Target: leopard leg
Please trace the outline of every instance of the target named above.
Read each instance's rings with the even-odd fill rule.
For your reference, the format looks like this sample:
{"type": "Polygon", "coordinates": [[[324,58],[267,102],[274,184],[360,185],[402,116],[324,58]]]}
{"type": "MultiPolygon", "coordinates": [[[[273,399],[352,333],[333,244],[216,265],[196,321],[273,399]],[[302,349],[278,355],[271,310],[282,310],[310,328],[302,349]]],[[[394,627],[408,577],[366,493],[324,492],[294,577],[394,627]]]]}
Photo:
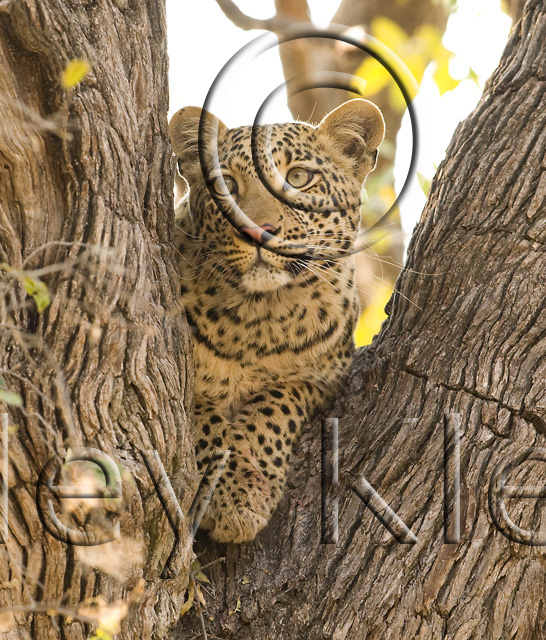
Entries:
{"type": "Polygon", "coordinates": [[[229,459],[201,523],[202,528],[209,530],[211,537],[219,541],[237,543],[249,541],[265,526],[280,500],[288,471],[292,447],[303,425],[321,402],[323,396],[319,390],[304,384],[291,384],[257,393],[231,420],[216,411],[210,401],[196,404],[196,423],[195,438],[197,465],[200,473],[204,474],[208,466],[222,455],[223,451],[230,449],[229,459]]]}

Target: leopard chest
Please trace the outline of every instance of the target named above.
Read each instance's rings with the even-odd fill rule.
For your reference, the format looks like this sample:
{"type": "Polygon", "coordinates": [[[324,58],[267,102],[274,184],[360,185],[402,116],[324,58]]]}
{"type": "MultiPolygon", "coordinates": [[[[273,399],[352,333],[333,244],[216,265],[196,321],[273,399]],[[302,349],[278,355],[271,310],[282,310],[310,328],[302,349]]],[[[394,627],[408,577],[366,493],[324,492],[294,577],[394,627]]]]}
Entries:
{"type": "Polygon", "coordinates": [[[236,410],[256,393],[287,383],[306,383],[327,388],[342,374],[348,354],[353,350],[352,335],[357,312],[343,310],[345,296],[336,301],[330,299],[328,306],[321,298],[310,299],[303,304],[299,302],[292,304],[285,300],[275,305],[271,302],[227,308],[217,299],[209,307],[189,304],[187,308],[188,320],[192,329],[196,376],[195,383],[197,396],[204,396],[219,404],[218,408],[236,410]]]}

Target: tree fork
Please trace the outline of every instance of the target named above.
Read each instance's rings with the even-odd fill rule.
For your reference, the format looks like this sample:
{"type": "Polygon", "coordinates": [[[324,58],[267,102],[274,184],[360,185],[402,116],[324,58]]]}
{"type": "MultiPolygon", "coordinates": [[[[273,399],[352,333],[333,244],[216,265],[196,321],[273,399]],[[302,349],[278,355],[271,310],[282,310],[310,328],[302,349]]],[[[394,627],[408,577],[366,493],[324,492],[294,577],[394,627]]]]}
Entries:
{"type": "MultiPolygon", "coordinates": [[[[338,544],[321,544],[321,419],[304,433],[294,460],[286,494],[270,524],[254,543],[226,549],[203,539],[204,563],[226,554],[226,562],[209,569],[217,598],[208,602],[210,632],[225,639],[318,638],[369,640],[410,638],[471,640],[541,637],[546,620],[544,546],[523,544],[516,536],[506,537],[494,523],[492,513],[504,499],[508,516],[520,529],[536,534],[546,522],[540,498],[504,497],[492,480],[507,464],[514,465],[505,482],[541,493],[546,480],[546,466],[540,457],[546,444],[546,315],[545,311],[546,115],[546,8],[540,0],[531,0],[511,35],[501,61],[474,112],[458,128],[431,187],[428,202],[410,244],[408,262],[390,304],[389,317],[372,346],[358,352],[347,391],[329,413],[339,419],[340,475],[338,544]],[[460,426],[460,536],[446,535],[444,514],[445,438],[454,419],[460,426]],[[353,492],[362,475],[417,537],[416,544],[400,544],[353,492]]],[[[182,621],[179,639],[197,633],[197,619],[188,614],[182,621]]],[[[454,505],[448,490],[447,511],[454,505]]]]}

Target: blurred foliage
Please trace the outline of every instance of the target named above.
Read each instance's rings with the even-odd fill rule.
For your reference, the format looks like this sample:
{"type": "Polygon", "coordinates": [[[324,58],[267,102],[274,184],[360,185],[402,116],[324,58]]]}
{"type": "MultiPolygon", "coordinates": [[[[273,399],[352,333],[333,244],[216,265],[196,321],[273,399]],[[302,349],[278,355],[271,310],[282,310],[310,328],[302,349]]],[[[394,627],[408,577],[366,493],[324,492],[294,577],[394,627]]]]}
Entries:
{"type": "MultiPolygon", "coordinates": [[[[102,594],[95,597],[87,598],[84,602],[84,606],[78,609],[78,614],[83,615],[96,621],[97,628],[90,640],[111,640],[120,633],[122,619],[126,617],[129,608],[129,604],[121,599],[108,603],[102,594]]],[[[129,597],[128,601],[132,600],[129,597]]]]}
{"type": "Polygon", "coordinates": [[[0,263],[0,269],[8,274],[18,279],[23,286],[27,294],[34,299],[38,313],[42,313],[51,303],[51,299],[47,285],[39,278],[35,276],[30,272],[22,270],[16,269],[5,263],[0,263]]]}
{"type": "Polygon", "coordinates": [[[5,386],[4,382],[0,377],[0,401],[12,406],[22,406],[22,399],[20,395],[12,391],[8,390],[5,386]]]}
{"type": "Polygon", "coordinates": [[[98,628],[95,633],[90,639],[91,640],[113,640],[112,635],[106,631],[100,628],[98,628]]]}
{"type": "MultiPolygon", "coordinates": [[[[382,143],[380,151],[382,158],[391,161],[369,176],[366,188],[371,197],[365,201],[362,212],[362,230],[370,229],[365,236],[370,248],[368,254],[377,257],[371,290],[366,292],[371,296],[371,300],[361,315],[355,334],[356,346],[368,345],[378,332],[386,316],[384,308],[392,294],[398,269],[391,256],[396,254],[396,239],[394,234],[400,231],[396,224],[399,215],[398,208],[393,209],[383,225],[379,220],[396,200],[393,184],[394,141],[387,139],[382,143]]],[[[432,65],[431,76],[441,95],[453,90],[466,78],[456,78],[451,75],[450,64],[456,55],[442,44],[443,31],[433,24],[422,24],[410,35],[398,24],[385,16],[378,16],[372,20],[369,29],[370,38],[369,44],[391,67],[399,77],[410,100],[414,99],[418,92],[427,68],[432,65]]],[[[407,108],[402,92],[383,64],[369,56],[360,66],[355,74],[366,82],[362,95],[372,99],[381,92],[387,92],[389,106],[395,113],[401,113],[407,108]]],[[[419,173],[418,181],[427,196],[431,180],[419,173]]],[[[455,8],[456,0],[437,0],[449,4],[450,11],[455,8]]],[[[467,77],[476,80],[476,74],[470,69],[467,77]]]]}
{"type": "MultiPolygon", "coordinates": [[[[394,69],[404,86],[410,99],[415,98],[426,69],[431,62],[434,66],[432,75],[441,95],[456,88],[466,78],[456,79],[450,74],[450,61],[456,56],[442,44],[443,33],[438,27],[428,24],[420,25],[411,36],[399,25],[392,20],[383,16],[378,16],[371,21],[370,34],[379,41],[378,51],[394,69]]],[[[363,96],[372,97],[387,88],[391,107],[400,112],[405,109],[405,101],[400,90],[385,67],[378,61],[369,56],[357,70],[357,75],[367,81],[363,96]]],[[[476,77],[471,70],[468,77],[476,77]]]]}
{"type": "MultiPolygon", "coordinates": [[[[360,232],[365,234],[367,246],[367,254],[372,258],[372,268],[376,268],[372,275],[372,300],[362,311],[355,333],[355,341],[357,347],[369,344],[379,329],[386,316],[384,308],[393,291],[394,280],[398,271],[392,257],[397,236],[401,231],[398,223],[399,217],[398,207],[394,207],[388,216],[385,215],[397,198],[394,188],[393,164],[389,163],[381,169],[377,169],[368,176],[362,199],[360,232]],[[384,266],[388,266],[389,275],[385,273],[384,266]]],[[[395,150],[391,140],[384,140],[381,145],[381,156],[393,163],[395,150]]],[[[364,268],[359,264],[358,269],[364,268]]]]}
{"type": "Polygon", "coordinates": [[[387,285],[378,285],[374,287],[374,294],[371,302],[368,307],[364,310],[359,319],[355,332],[355,341],[357,348],[371,343],[373,338],[379,331],[382,323],[387,317],[384,309],[386,305],[393,293],[393,289],[387,285]]]}

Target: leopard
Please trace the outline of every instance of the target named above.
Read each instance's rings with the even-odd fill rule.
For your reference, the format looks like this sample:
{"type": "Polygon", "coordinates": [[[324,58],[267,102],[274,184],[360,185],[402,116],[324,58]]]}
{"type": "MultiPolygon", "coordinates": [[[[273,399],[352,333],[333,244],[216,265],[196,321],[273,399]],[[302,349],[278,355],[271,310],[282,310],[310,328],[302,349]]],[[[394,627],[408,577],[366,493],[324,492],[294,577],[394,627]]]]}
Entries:
{"type": "Polygon", "coordinates": [[[357,97],[329,112],[317,126],[301,121],[230,128],[206,109],[188,106],[176,112],[168,125],[179,174],[187,185],[187,191],[175,212],[175,233],[181,300],[192,335],[195,374],[194,385],[195,396],[193,437],[198,475],[206,484],[212,467],[224,456],[225,465],[199,525],[214,541],[237,544],[252,541],[267,524],[282,498],[294,446],[303,427],[332,402],[347,380],[355,349],[353,337],[360,310],[355,278],[354,244],[358,234],[364,179],[374,169],[386,126],[380,109],[370,101],[357,97]]]}

